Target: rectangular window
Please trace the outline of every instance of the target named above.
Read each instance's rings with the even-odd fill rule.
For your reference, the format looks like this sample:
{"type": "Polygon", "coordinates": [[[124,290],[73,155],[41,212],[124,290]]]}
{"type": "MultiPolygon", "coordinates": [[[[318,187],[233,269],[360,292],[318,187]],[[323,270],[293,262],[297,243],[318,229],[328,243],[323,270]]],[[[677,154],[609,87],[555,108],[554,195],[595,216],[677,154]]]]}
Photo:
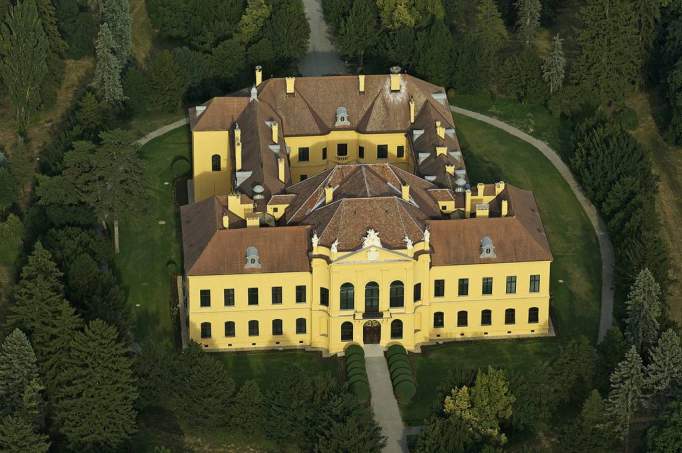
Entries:
{"type": "Polygon", "coordinates": [[[506,309],[505,312],[505,324],[512,325],[510,324],[515,324],[515,309],[506,309]]]}
{"type": "Polygon", "coordinates": [[[230,288],[228,289],[224,289],[224,306],[234,306],[235,302],[234,289],[230,288]]]}
{"type": "Polygon", "coordinates": [[[299,176],[299,180],[302,181],[303,181],[307,179],[307,175],[306,174],[302,174],[299,176]]]}
{"type": "Polygon", "coordinates": [[[272,335],[283,335],[283,324],[281,319],[274,319],[272,322],[272,335]]]}
{"type": "Polygon", "coordinates": [[[364,159],[365,155],[365,150],[364,146],[359,146],[358,153],[358,155],[360,159],[364,159]]]}
{"type": "Polygon", "coordinates": [[[457,326],[460,327],[466,327],[468,324],[468,312],[466,311],[458,311],[457,316],[457,326]]]}
{"type": "Polygon", "coordinates": [[[388,145],[378,145],[377,148],[377,159],[384,159],[388,158],[388,145]]]}
{"type": "Polygon", "coordinates": [[[434,281],[434,296],[437,297],[443,297],[445,292],[445,282],[443,279],[439,279],[434,281]]]}
{"type": "Polygon", "coordinates": [[[306,332],[306,319],[304,318],[300,318],[296,319],[296,333],[299,334],[305,334],[306,332]]]}
{"type": "Polygon", "coordinates": [[[211,323],[209,322],[203,322],[205,323],[201,323],[200,330],[201,328],[201,338],[204,339],[211,338],[212,333],[211,332],[211,323]]]}
{"type": "Polygon", "coordinates": [[[306,286],[302,285],[297,285],[296,288],[296,303],[305,303],[306,301],[306,286]]]}
{"type": "Polygon", "coordinates": [[[444,313],[442,312],[435,312],[434,314],[433,323],[433,327],[436,328],[443,328],[444,326],[444,313]]]}
{"type": "Polygon", "coordinates": [[[302,162],[309,161],[309,148],[307,147],[299,147],[298,150],[298,161],[302,162]]]}
{"type": "Polygon", "coordinates": [[[535,293],[539,292],[540,290],[540,276],[541,275],[537,274],[535,275],[531,275],[530,278],[530,292],[535,293]]]}
{"type": "Polygon", "coordinates": [[[272,304],[282,304],[282,287],[272,287],[272,304]]]}
{"type": "Polygon", "coordinates": [[[248,288],[248,305],[258,305],[258,288],[248,288]]]}
{"type": "Polygon", "coordinates": [[[458,295],[461,296],[467,296],[469,291],[469,279],[467,278],[460,278],[458,281],[458,295]]]}
{"type": "Polygon", "coordinates": [[[421,283],[418,283],[414,285],[413,292],[413,298],[414,302],[422,301],[421,300],[421,283]]]}
{"type": "Polygon", "coordinates": [[[320,290],[320,305],[327,306],[329,306],[329,290],[326,288],[321,287],[320,290]]]}
{"type": "Polygon", "coordinates": [[[485,295],[490,295],[492,294],[493,286],[493,278],[491,277],[483,277],[482,282],[482,294],[485,295]]]}
{"type": "Polygon", "coordinates": [[[326,160],[327,158],[327,149],[328,148],[324,147],[322,149],[322,160],[326,160]]]}
{"type": "Polygon", "coordinates": [[[487,310],[482,310],[481,315],[481,325],[483,326],[487,326],[491,325],[491,310],[485,309],[487,310]]]}
{"type": "Polygon", "coordinates": [[[225,336],[228,337],[234,337],[235,335],[235,323],[231,321],[228,321],[224,323],[225,332],[225,336]]]}
{"type": "Polygon", "coordinates": [[[509,294],[514,294],[516,293],[516,289],[517,277],[515,276],[507,276],[506,279],[506,293],[509,294]]]}
{"type": "Polygon", "coordinates": [[[258,336],[259,334],[259,324],[257,320],[252,320],[248,322],[248,328],[249,336],[258,336]]]}
{"type": "Polygon", "coordinates": [[[337,150],[336,152],[337,156],[343,157],[347,156],[348,152],[348,145],[346,144],[337,144],[337,150]]]}
{"type": "Polygon", "coordinates": [[[398,145],[396,150],[397,158],[403,158],[405,154],[404,150],[404,146],[400,145],[398,145]]]}
{"type": "Polygon", "coordinates": [[[203,307],[210,307],[211,303],[210,290],[204,289],[206,290],[200,290],[200,306],[203,307]]]}

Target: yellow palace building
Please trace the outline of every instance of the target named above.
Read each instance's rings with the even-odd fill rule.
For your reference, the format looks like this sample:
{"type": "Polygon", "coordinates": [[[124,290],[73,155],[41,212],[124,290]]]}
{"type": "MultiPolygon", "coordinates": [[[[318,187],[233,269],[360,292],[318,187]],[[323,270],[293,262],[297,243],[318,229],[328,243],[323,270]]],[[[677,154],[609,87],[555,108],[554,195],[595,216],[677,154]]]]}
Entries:
{"type": "Polygon", "coordinates": [[[352,343],[402,344],[411,351],[426,343],[458,339],[540,336],[549,334],[549,290],[551,253],[533,194],[503,182],[470,184],[444,89],[391,68],[391,74],[262,79],[262,70],[257,66],[255,87],[245,96],[215,98],[189,111],[193,148],[192,202],[181,209],[189,337],[209,350],[220,351],[294,347],[316,349],[335,355],[352,343]]]}

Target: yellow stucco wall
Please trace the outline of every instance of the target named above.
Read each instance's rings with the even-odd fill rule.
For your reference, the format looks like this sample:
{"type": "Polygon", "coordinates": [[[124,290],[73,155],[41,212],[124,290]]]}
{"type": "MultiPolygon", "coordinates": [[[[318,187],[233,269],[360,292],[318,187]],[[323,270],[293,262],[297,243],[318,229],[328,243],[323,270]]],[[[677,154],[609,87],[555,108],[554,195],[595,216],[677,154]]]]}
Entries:
{"type": "Polygon", "coordinates": [[[232,173],[230,154],[229,131],[202,131],[192,133],[193,157],[193,171],[194,201],[200,201],[214,195],[226,195],[231,191],[232,173]],[[212,155],[219,155],[221,162],[221,171],[212,171],[212,155]]]}
{"type": "Polygon", "coordinates": [[[287,347],[311,347],[323,349],[332,354],[340,352],[350,343],[363,343],[363,327],[368,320],[362,318],[365,311],[365,284],[375,281],[379,287],[379,311],[383,314],[376,321],[380,324],[382,346],[398,342],[410,350],[422,343],[449,339],[523,335],[543,335],[549,332],[549,262],[483,264],[460,266],[431,266],[429,254],[419,253],[425,244],[417,243],[412,250],[392,251],[377,248],[371,255],[369,249],[333,256],[327,248],[320,247],[314,253],[311,273],[252,274],[221,276],[188,276],[189,336],[209,350],[227,350],[287,347]],[[353,310],[340,310],[340,286],[345,283],[352,283],[355,291],[353,310]],[[404,286],[404,306],[396,309],[389,306],[390,284],[400,280],[404,286]],[[223,292],[224,288],[235,288],[235,307],[223,307],[223,292]],[[283,286],[283,301],[282,305],[271,305],[271,290],[272,286],[283,286]],[[247,306],[247,290],[251,287],[259,287],[259,306],[247,306]],[[403,321],[403,336],[398,339],[391,338],[391,323],[397,319],[403,321]],[[345,322],[353,323],[353,339],[341,341],[341,325],[345,322]],[[295,303],[295,285],[306,285],[306,304],[295,303]],[[200,307],[200,289],[211,289],[211,308],[200,307]],[[460,278],[469,278],[469,296],[458,296],[458,282],[460,278]],[[482,295],[482,277],[493,277],[493,294],[482,295]],[[506,276],[517,276],[516,294],[506,294],[506,276]],[[227,321],[235,321],[236,337],[225,338],[223,325],[227,321]],[[534,274],[540,275],[540,292],[529,293],[530,276],[534,274]],[[445,291],[442,297],[434,297],[434,282],[439,279],[445,280],[445,291]],[[248,335],[248,320],[259,320],[259,335],[255,337],[248,335]],[[200,338],[201,322],[211,322],[212,338],[200,338]],[[272,319],[282,319],[283,335],[272,336],[272,319]],[[306,318],[306,334],[295,334],[296,318],[306,318]],[[505,309],[516,309],[515,324],[505,325],[505,309]],[[538,307],[538,323],[528,324],[528,310],[532,307],[538,307]],[[320,305],[320,287],[329,289],[329,306],[320,305]],[[458,311],[468,311],[468,326],[457,326],[458,311]],[[491,310],[491,325],[481,326],[481,313],[483,309],[491,310]],[[444,327],[434,327],[434,312],[443,312],[444,327]],[[421,283],[421,301],[412,300],[415,283],[421,283]]]}

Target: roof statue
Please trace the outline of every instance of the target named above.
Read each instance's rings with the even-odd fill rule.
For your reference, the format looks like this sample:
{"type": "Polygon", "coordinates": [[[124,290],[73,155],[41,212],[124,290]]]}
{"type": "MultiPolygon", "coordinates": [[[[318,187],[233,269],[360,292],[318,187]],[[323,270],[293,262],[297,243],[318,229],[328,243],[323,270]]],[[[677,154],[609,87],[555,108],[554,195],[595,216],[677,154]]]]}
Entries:
{"type": "Polygon", "coordinates": [[[256,87],[255,85],[251,87],[250,94],[250,101],[257,101],[258,92],[256,87]]]}
{"type": "Polygon", "coordinates": [[[429,242],[430,238],[430,233],[428,229],[425,229],[424,233],[423,234],[423,238],[425,242],[429,242]]]}
{"type": "Polygon", "coordinates": [[[313,248],[317,248],[319,243],[319,237],[318,237],[316,232],[315,232],[312,237],[312,244],[313,248]]]}
{"type": "Polygon", "coordinates": [[[362,244],[362,248],[375,247],[382,247],[381,241],[379,237],[379,233],[371,228],[367,231],[367,235],[363,239],[362,244]]]}
{"type": "Polygon", "coordinates": [[[405,243],[408,250],[413,248],[413,243],[411,239],[406,235],[405,235],[404,239],[403,239],[405,243]]]}
{"type": "Polygon", "coordinates": [[[331,252],[333,253],[337,253],[338,250],[338,246],[339,242],[337,238],[332,244],[331,247],[331,252]]]}

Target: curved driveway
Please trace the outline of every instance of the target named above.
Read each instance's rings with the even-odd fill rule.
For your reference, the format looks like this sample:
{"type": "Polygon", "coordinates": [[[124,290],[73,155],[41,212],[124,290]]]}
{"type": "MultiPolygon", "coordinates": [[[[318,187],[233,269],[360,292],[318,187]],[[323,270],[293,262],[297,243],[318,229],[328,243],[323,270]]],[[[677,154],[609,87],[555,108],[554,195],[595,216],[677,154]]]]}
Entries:
{"type": "Polygon", "coordinates": [[[472,111],[451,105],[451,111],[481,121],[498,128],[530,144],[540,151],[552,164],[568,184],[587,215],[596,233],[600,249],[602,267],[601,310],[598,339],[601,341],[612,324],[613,317],[614,284],[613,280],[615,260],[613,246],[609,237],[606,226],[594,206],[584,194],[568,167],[554,150],[546,143],[533,137],[517,128],[497,119],[472,111]]]}

